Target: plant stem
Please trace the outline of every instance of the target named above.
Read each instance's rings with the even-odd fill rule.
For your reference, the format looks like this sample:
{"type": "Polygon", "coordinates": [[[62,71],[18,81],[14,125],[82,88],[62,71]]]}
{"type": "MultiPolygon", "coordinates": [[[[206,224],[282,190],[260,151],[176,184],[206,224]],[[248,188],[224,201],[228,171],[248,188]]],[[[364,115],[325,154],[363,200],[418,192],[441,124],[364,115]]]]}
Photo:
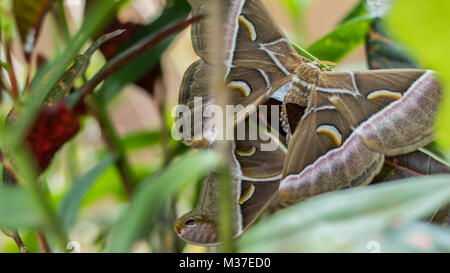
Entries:
{"type": "Polygon", "coordinates": [[[65,250],[67,239],[67,235],[59,220],[58,216],[51,206],[50,202],[42,192],[39,185],[37,172],[35,164],[33,162],[32,157],[25,145],[19,145],[15,146],[9,145],[8,141],[6,141],[6,146],[14,152],[7,153],[11,164],[8,161],[8,170],[12,170],[16,180],[29,192],[30,198],[34,199],[40,211],[45,222],[45,227],[53,234],[56,244],[61,251],[65,250]]]}
{"type": "Polygon", "coordinates": [[[385,160],[385,164],[398,169],[409,173],[415,176],[421,177],[425,177],[426,175],[419,173],[415,171],[398,165],[398,164],[391,162],[387,160],[385,160]]]}
{"type": "Polygon", "coordinates": [[[70,34],[69,27],[67,22],[67,18],[65,12],[63,0],[59,0],[56,4],[57,12],[59,16],[59,20],[62,24],[62,26],[60,26],[61,31],[62,30],[64,38],[66,42],[66,43],[70,41],[70,34]]]}
{"type": "Polygon", "coordinates": [[[117,153],[118,159],[116,162],[116,166],[120,174],[124,189],[126,193],[129,200],[131,200],[133,193],[133,187],[136,183],[133,171],[126,156],[126,152],[121,140],[116,131],[110,119],[104,104],[99,98],[97,94],[92,94],[86,98],[86,103],[90,112],[93,117],[97,119],[101,129],[103,137],[109,150],[113,153],[117,153]]]}
{"type": "MultiPolygon", "coordinates": [[[[233,219],[232,186],[230,172],[228,165],[229,160],[228,156],[231,148],[230,142],[226,141],[219,141],[216,146],[223,158],[223,165],[219,168],[218,173],[220,196],[219,230],[218,231],[219,237],[222,242],[222,251],[226,253],[230,253],[234,251],[233,240],[233,219]]],[[[228,91],[224,85],[225,71],[223,64],[224,57],[223,46],[225,37],[221,37],[217,39],[212,39],[212,48],[214,52],[214,72],[212,82],[212,90],[214,90],[215,103],[224,110],[225,110],[229,100],[228,91]]],[[[223,27],[222,8],[223,5],[221,0],[212,0],[211,8],[213,33],[224,33],[223,27]]],[[[216,120],[216,126],[220,121],[225,135],[228,128],[227,119],[226,115],[222,115],[223,120],[216,120]]]]}
{"type": "Polygon", "coordinates": [[[45,233],[41,232],[37,232],[36,234],[38,241],[38,243],[42,253],[50,253],[52,252],[50,247],[48,243],[47,237],[46,237],[45,233]]]}
{"type": "Polygon", "coordinates": [[[14,68],[11,50],[9,42],[5,42],[5,52],[8,65],[8,69],[7,70],[9,77],[9,78],[11,85],[10,95],[11,97],[14,101],[18,98],[19,94],[19,88],[17,79],[14,68]]]}
{"type": "Polygon", "coordinates": [[[2,229],[2,232],[9,237],[13,239],[18,247],[20,252],[23,253],[28,253],[28,250],[20,236],[18,232],[16,231],[11,231],[2,229]]]}
{"type": "Polygon", "coordinates": [[[223,243],[222,246],[222,252],[226,253],[230,253],[234,252],[233,231],[234,226],[233,223],[233,206],[232,199],[233,197],[231,185],[232,186],[231,180],[232,181],[230,173],[228,166],[222,166],[219,170],[219,174],[218,178],[220,182],[220,192],[221,198],[220,198],[219,231],[219,237],[223,243]]]}

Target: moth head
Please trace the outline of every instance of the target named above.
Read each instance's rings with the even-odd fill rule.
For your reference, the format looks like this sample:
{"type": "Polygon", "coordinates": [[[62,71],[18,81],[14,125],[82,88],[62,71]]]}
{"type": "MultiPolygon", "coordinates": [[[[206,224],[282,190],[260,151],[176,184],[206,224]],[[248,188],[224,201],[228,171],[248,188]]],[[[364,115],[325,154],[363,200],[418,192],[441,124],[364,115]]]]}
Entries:
{"type": "Polygon", "coordinates": [[[179,237],[189,243],[199,245],[213,245],[218,244],[218,238],[216,230],[217,226],[215,222],[207,217],[206,215],[199,213],[199,211],[194,210],[184,215],[177,220],[175,224],[175,231],[179,237]]]}

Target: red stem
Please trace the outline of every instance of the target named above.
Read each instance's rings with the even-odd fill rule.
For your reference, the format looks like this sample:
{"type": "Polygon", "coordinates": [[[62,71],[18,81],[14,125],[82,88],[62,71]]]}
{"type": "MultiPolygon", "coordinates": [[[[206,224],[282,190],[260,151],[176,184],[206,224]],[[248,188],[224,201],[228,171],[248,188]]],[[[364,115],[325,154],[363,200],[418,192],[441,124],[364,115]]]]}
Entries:
{"type": "Polygon", "coordinates": [[[385,164],[386,164],[395,168],[402,170],[411,174],[415,176],[421,177],[425,177],[426,175],[420,173],[404,167],[398,165],[394,163],[387,160],[385,160],[385,164]]]}
{"type": "Polygon", "coordinates": [[[49,245],[48,242],[47,238],[45,234],[41,232],[37,232],[36,234],[38,241],[38,243],[42,253],[51,253],[51,250],[49,245]]]}

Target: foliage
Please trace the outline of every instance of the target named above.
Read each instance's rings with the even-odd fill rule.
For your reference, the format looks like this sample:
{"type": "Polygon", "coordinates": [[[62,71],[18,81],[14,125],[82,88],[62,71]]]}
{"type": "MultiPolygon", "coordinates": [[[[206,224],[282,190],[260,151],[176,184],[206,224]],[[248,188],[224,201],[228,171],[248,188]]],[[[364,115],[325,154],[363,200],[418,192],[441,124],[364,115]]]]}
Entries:
{"type": "MultiPolygon", "coordinates": [[[[346,190],[324,195],[296,205],[260,223],[251,230],[240,241],[243,251],[256,252],[289,252],[298,251],[302,252],[319,251],[351,251],[364,252],[368,242],[384,240],[393,229],[403,227],[412,220],[416,220],[437,208],[450,198],[450,186],[447,175],[430,177],[425,184],[419,179],[412,179],[363,188],[346,190]]],[[[438,227],[429,227],[441,232],[446,236],[433,238],[430,244],[423,247],[416,247],[415,251],[450,251],[450,244],[439,245],[441,239],[449,240],[450,233],[438,227]]],[[[414,242],[401,246],[393,245],[381,245],[386,248],[382,251],[410,251],[414,246],[414,242]]],[[[407,233],[400,232],[399,237],[408,237],[407,233]]],[[[430,236],[427,232],[426,236],[430,236]]]]}
{"type": "MultiPolygon", "coordinates": [[[[176,34],[201,17],[187,19],[191,8],[186,0],[169,0],[158,17],[146,24],[122,24],[117,18],[120,11],[127,7],[130,1],[89,0],[81,27],[74,33],[70,29],[63,1],[6,1],[0,3],[1,44],[7,57],[1,61],[0,88],[3,96],[0,109],[2,120],[0,135],[3,141],[1,158],[4,184],[0,184],[0,226],[8,235],[17,230],[30,252],[44,251],[38,245],[34,230],[44,230],[52,251],[67,252],[66,245],[70,239],[81,237],[76,231],[83,225],[94,225],[98,232],[88,243],[87,251],[125,252],[134,251],[136,242],[145,241],[150,251],[184,251],[184,245],[172,232],[172,224],[178,215],[176,207],[191,207],[199,195],[198,183],[207,172],[220,165],[220,156],[211,152],[193,152],[168,136],[172,120],[167,119],[169,102],[154,88],[164,75],[161,63],[162,55],[170,48],[176,34]],[[116,131],[110,109],[130,82],[141,86],[157,104],[161,126],[121,135],[116,131]],[[45,60],[34,50],[45,18],[52,18],[58,43],[52,56],[45,60]],[[104,145],[96,147],[83,141],[81,135],[93,122],[100,128],[104,145]],[[12,47],[14,39],[21,42],[26,68],[23,76],[18,72],[12,60],[18,49],[12,47]],[[149,164],[138,164],[130,158],[135,151],[149,150],[156,155],[149,164]],[[63,186],[61,191],[55,191],[51,181],[65,168],[63,186]],[[89,67],[102,66],[94,58],[101,55],[105,65],[89,78],[85,72],[89,67]]],[[[450,201],[449,176],[443,175],[415,178],[410,177],[449,172],[447,155],[450,148],[450,99],[444,91],[442,108],[437,124],[438,142],[420,151],[400,157],[391,158],[376,181],[389,183],[327,194],[301,203],[273,215],[268,213],[237,241],[238,251],[247,252],[301,251],[366,252],[371,241],[379,243],[382,251],[407,251],[450,252],[450,234],[447,228],[423,222],[435,213],[434,223],[448,225],[448,207],[443,206],[450,201]],[[407,177],[405,181],[391,181],[407,177]]],[[[365,42],[371,68],[411,67],[416,64],[436,70],[446,87],[450,82],[449,55],[445,48],[449,41],[447,14],[450,10],[450,5],[444,1],[397,0],[384,25],[385,18],[361,1],[327,35],[313,43],[305,50],[296,45],[297,50],[309,60],[338,62],[365,42]],[[401,47],[387,35],[392,32],[406,47],[401,47]]],[[[311,0],[282,0],[282,4],[294,23],[301,21],[311,0]]],[[[19,251],[12,240],[7,239],[3,251],[19,251]]]]}
{"type": "MultiPolygon", "coordinates": [[[[426,66],[439,72],[439,76],[443,84],[447,89],[450,82],[450,69],[448,65],[450,58],[448,53],[447,46],[450,42],[450,30],[446,27],[450,24],[450,19],[446,15],[450,9],[450,3],[446,1],[433,0],[424,2],[416,0],[413,1],[399,0],[394,3],[388,22],[395,36],[413,51],[418,61],[426,66]]],[[[449,137],[450,131],[450,97],[444,92],[442,105],[439,117],[437,123],[437,134],[439,142],[448,150],[450,149],[450,141],[449,137]]]]}

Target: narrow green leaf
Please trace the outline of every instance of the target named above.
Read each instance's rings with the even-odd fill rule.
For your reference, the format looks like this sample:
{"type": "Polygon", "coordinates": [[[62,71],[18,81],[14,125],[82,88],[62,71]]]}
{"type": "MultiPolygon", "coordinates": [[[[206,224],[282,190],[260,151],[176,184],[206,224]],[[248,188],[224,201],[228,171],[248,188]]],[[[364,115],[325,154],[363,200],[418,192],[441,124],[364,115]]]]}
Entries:
{"type": "Polygon", "coordinates": [[[313,55],[309,52],[300,46],[296,44],[291,42],[291,44],[297,52],[298,53],[302,56],[306,58],[311,61],[320,61],[317,57],[313,55]]]}
{"type": "Polygon", "coordinates": [[[147,223],[155,221],[158,213],[164,206],[168,198],[179,192],[183,187],[200,179],[209,171],[219,164],[220,158],[217,154],[211,151],[204,151],[185,155],[175,162],[170,165],[163,173],[156,177],[152,176],[142,182],[139,188],[135,191],[135,195],[129,207],[123,213],[114,228],[107,244],[107,252],[126,252],[138,237],[147,223]]]}
{"type": "Polygon", "coordinates": [[[15,106],[17,122],[12,126],[8,126],[8,132],[4,137],[6,147],[11,151],[8,155],[8,161],[10,161],[16,172],[21,174],[18,178],[20,184],[24,186],[30,195],[30,199],[35,200],[36,207],[48,226],[48,232],[52,234],[55,243],[57,244],[60,251],[64,251],[67,240],[67,235],[60,223],[56,213],[51,206],[49,200],[41,192],[38,185],[38,173],[33,163],[31,155],[24,145],[22,145],[27,130],[33,123],[47,96],[51,89],[61,76],[67,67],[70,60],[78,53],[81,48],[97,29],[98,26],[107,19],[124,0],[117,1],[102,0],[98,0],[95,5],[98,9],[95,13],[91,13],[85,21],[81,29],[69,44],[67,49],[63,54],[52,61],[39,71],[32,81],[30,90],[15,106]]]}
{"type": "Polygon", "coordinates": [[[133,133],[123,136],[122,141],[123,145],[126,150],[135,150],[151,146],[159,145],[161,140],[161,132],[159,131],[145,131],[141,132],[133,133]]]}
{"type": "MultiPolygon", "coordinates": [[[[299,54],[304,57],[308,60],[312,62],[317,62],[317,64],[320,60],[318,58],[314,56],[306,50],[296,44],[291,42],[291,44],[297,52],[299,54]]],[[[326,70],[331,71],[333,70],[331,66],[324,64],[319,64],[319,67],[326,70]]]]}
{"type": "Polygon", "coordinates": [[[450,166],[450,161],[448,157],[440,151],[443,149],[435,142],[433,142],[428,145],[420,149],[419,150],[426,154],[430,156],[441,163],[447,166],[450,166]]]}
{"type": "Polygon", "coordinates": [[[44,220],[40,216],[41,214],[34,201],[24,189],[18,186],[6,186],[0,183],[0,227],[7,228],[39,228],[43,226],[44,220]]]}
{"type": "Polygon", "coordinates": [[[367,237],[383,230],[393,223],[401,223],[420,218],[431,212],[450,200],[450,176],[444,175],[440,175],[417,179],[407,179],[393,183],[389,183],[340,191],[324,195],[295,205],[257,224],[243,236],[239,242],[240,249],[246,252],[280,252],[307,251],[363,251],[367,245],[354,245],[364,239],[368,241],[374,238],[367,237]]]}
{"type": "Polygon", "coordinates": [[[375,15],[364,15],[355,18],[340,25],[335,29],[308,47],[307,51],[321,60],[326,61],[337,62],[350,52],[363,43],[369,27],[375,15]]]}
{"type": "Polygon", "coordinates": [[[73,58],[87,41],[110,16],[115,12],[118,7],[122,5],[125,0],[116,1],[104,0],[99,0],[95,2],[95,9],[88,14],[80,30],[69,43],[67,48],[64,53],[40,69],[32,81],[30,92],[23,98],[22,102],[15,105],[15,110],[19,112],[19,107],[23,110],[18,121],[15,125],[10,127],[5,139],[11,149],[21,144],[26,131],[32,124],[37,115],[37,113],[42,106],[51,89],[61,77],[73,58]]]}
{"type": "Polygon", "coordinates": [[[344,17],[339,24],[344,24],[358,17],[363,16],[369,14],[369,12],[367,8],[367,1],[365,0],[360,0],[350,12],[344,17]]]}
{"type": "Polygon", "coordinates": [[[98,177],[114,163],[117,158],[117,155],[109,155],[102,160],[94,167],[85,173],[73,180],[73,184],[69,192],[65,196],[60,205],[58,212],[61,219],[65,228],[67,229],[74,223],[79,209],[81,205],[84,198],[92,186],[96,181],[98,177]]]}
{"type": "Polygon", "coordinates": [[[123,33],[123,30],[117,30],[113,32],[103,35],[98,39],[81,55],[75,57],[74,64],[70,68],[65,71],[59,80],[51,90],[45,99],[45,103],[51,105],[55,104],[68,95],[74,84],[77,79],[84,74],[88,67],[92,56],[95,52],[102,44],[111,39],[123,33]]]}
{"type": "Polygon", "coordinates": [[[21,185],[27,193],[29,198],[32,203],[37,216],[43,219],[43,223],[45,223],[46,231],[47,232],[52,235],[53,240],[58,247],[53,249],[56,251],[64,251],[67,240],[67,235],[59,220],[58,216],[51,203],[49,195],[42,191],[42,188],[39,184],[38,172],[26,145],[20,145],[15,147],[14,152],[8,153],[8,160],[14,168],[15,173],[21,174],[16,176],[19,185],[21,185]]]}

